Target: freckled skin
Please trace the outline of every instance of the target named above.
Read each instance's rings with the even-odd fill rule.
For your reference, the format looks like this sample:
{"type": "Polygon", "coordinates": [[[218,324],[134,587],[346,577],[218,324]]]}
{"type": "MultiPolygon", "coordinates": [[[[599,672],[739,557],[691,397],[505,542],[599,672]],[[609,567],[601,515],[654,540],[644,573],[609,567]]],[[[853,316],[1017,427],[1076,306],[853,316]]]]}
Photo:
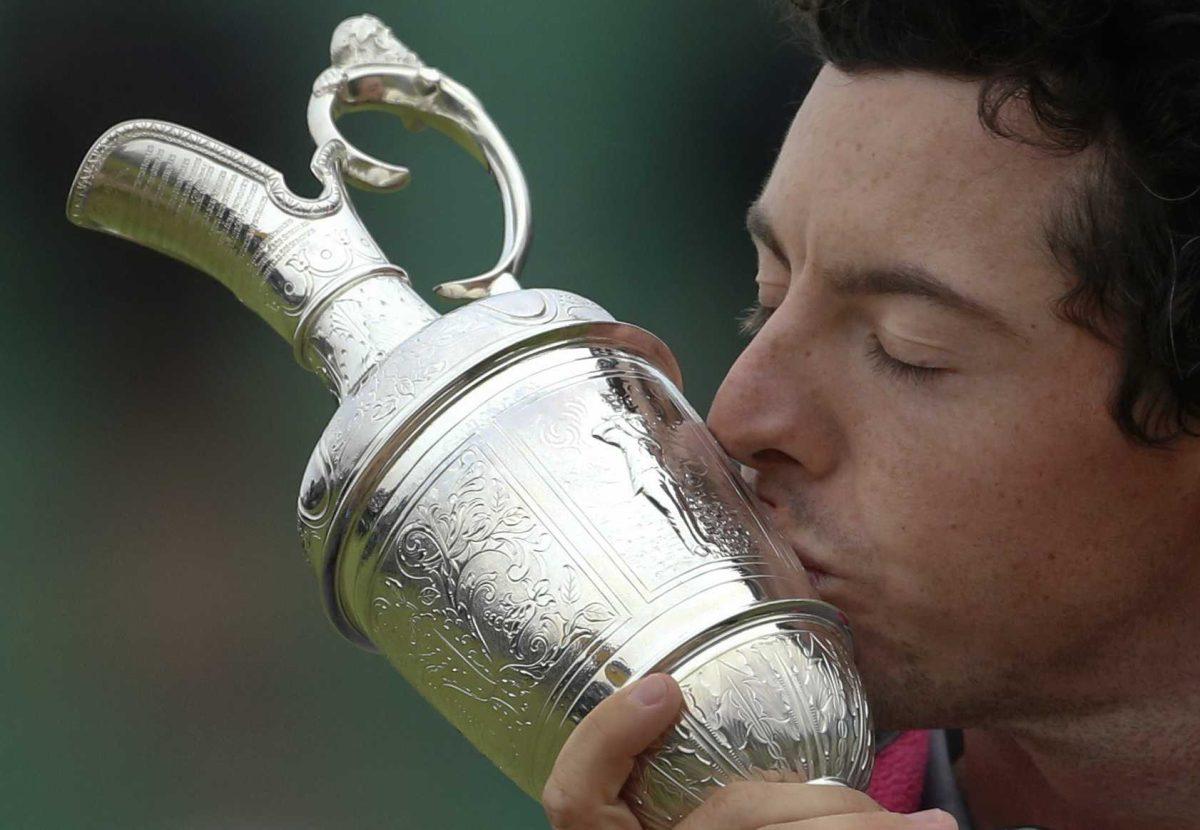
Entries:
{"type": "MultiPolygon", "coordinates": [[[[1054,303],[1072,283],[1044,246],[1043,227],[1091,158],[1056,156],[988,134],[975,115],[979,85],[921,73],[843,74],[826,67],[798,113],[759,202],[790,262],[784,264],[758,244],[760,300],[777,309],[734,364],[714,401],[708,423],[729,452],[752,468],[782,530],[832,575],[819,585],[821,596],[846,611],[854,628],[858,663],[881,727],[972,727],[993,743],[968,737],[968,755],[983,759],[989,746],[1024,741],[1007,782],[1027,782],[1026,767],[1037,766],[1048,788],[1017,822],[1040,810],[1063,827],[1106,827],[1133,785],[1118,773],[1154,756],[1154,738],[1112,748],[1104,736],[1136,723],[1156,734],[1196,735],[1196,689],[1200,687],[1200,542],[1200,451],[1192,440],[1165,451],[1137,447],[1118,431],[1108,404],[1119,369],[1119,353],[1054,314],[1054,303]],[[917,297],[843,297],[830,290],[828,276],[834,264],[884,264],[900,260],[922,264],[960,292],[1000,312],[1018,335],[1009,338],[917,297]],[[867,356],[871,333],[884,331],[891,346],[925,343],[909,360],[947,369],[931,381],[918,383],[881,373],[867,356]],[[1115,791],[1097,796],[1096,783],[1108,781],[1115,791]]],[[[1167,827],[1182,808],[1178,799],[1159,805],[1174,812],[1146,826],[1167,827]]],[[[986,785],[975,784],[976,802],[987,807],[986,785]]],[[[1189,805],[1200,803],[1200,794],[1184,787],[1189,805]]],[[[1178,767],[1178,754],[1158,767],[1178,767]]]]}

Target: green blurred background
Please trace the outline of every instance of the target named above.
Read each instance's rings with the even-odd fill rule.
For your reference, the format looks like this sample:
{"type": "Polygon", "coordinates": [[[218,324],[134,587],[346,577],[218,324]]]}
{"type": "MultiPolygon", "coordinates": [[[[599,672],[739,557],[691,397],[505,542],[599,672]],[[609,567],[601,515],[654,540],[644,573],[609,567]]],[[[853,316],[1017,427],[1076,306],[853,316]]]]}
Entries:
{"type": "MultiPolygon", "coordinates": [[[[294,365],[288,347],[214,282],[173,261],[66,223],[64,200],[77,165],[95,137],[115,122],[142,115],[176,121],[234,145],[283,171],[293,190],[315,196],[304,114],[310,83],[328,63],[328,37],[341,18],[371,10],[431,63],[475,90],[521,159],[533,194],[536,238],[523,283],[574,290],[662,336],[681,358],[690,399],[703,412],[740,346],[734,316],[753,299],[754,254],[741,226],[813,68],[789,41],[779,6],[769,0],[378,2],[41,3],[8,0],[0,8],[4,129],[0,139],[0,245],[5,261],[3,317],[5,528],[0,739],[0,828],[545,828],[540,806],[517,792],[380,659],[342,642],[325,620],[294,530],[295,501],[302,468],[334,405],[318,382],[294,365]]],[[[424,288],[488,268],[499,250],[500,208],[491,181],[475,163],[435,132],[411,136],[388,118],[362,116],[345,127],[364,148],[412,167],[414,184],[400,195],[355,197],[363,218],[390,256],[424,288]]]]}

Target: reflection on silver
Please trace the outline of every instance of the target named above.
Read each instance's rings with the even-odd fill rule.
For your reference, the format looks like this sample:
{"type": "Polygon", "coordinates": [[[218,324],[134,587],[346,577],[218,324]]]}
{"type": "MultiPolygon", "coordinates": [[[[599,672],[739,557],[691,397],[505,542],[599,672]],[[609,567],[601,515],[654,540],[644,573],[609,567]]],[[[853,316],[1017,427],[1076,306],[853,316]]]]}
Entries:
{"type": "Polygon", "coordinates": [[[767,770],[804,779],[826,777],[865,787],[872,762],[872,732],[845,622],[838,610],[815,599],[795,558],[766,521],[738,471],[678,390],[679,370],[668,348],[646,331],[616,321],[595,303],[561,291],[521,290],[516,281],[531,231],[525,179],[504,140],[469,90],[424,65],[375,18],[364,16],[339,25],[332,44],[333,64],[315,83],[308,119],[317,147],[312,166],[325,191],[313,201],[292,195],[273,168],[186,128],[150,120],[123,123],[104,134],[86,156],[69,196],[68,213],[73,222],[131,239],[201,268],[223,282],[291,344],[301,365],[319,374],[341,403],[308,462],[298,504],[300,534],[333,622],[352,641],[385,654],[409,681],[527,793],[537,796],[569,732],[601,699],[643,674],[667,670],[684,688],[686,712],[657,748],[641,758],[624,794],[647,828],[673,827],[711,788],[767,770]],[[385,191],[404,185],[409,171],[359,152],[337,132],[336,116],[363,106],[395,112],[411,127],[431,124],[454,138],[488,166],[501,190],[507,223],[502,257],[488,274],[440,287],[443,294],[476,301],[441,317],[413,292],[402,269],[388,263],[353,211],[342,181],[385,191]]]}

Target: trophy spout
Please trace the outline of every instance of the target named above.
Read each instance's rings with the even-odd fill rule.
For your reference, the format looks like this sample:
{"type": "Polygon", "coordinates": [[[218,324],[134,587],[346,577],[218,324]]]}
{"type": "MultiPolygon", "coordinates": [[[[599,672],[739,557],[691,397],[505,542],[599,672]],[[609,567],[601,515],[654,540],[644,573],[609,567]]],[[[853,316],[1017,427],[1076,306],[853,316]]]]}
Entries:
{"type": "Polygon", "coordinates": [[[346,148],[334,140],[317,149],[311,168],[325,188],[317,199],[304,199],[289,191],[278,171],[228,146],[188,129],[161,121],[141,120],[122,123],[105,132],[86,155],[69,194],[67,214],[74,224],[122,237],[190,264],[220,281],[290,343],[300,365],[318,374],[340,400],[386,354],[439,315],[412,290],[406,273],[388,261],[360,221],[346,195],[339,169],[346,148]]]}

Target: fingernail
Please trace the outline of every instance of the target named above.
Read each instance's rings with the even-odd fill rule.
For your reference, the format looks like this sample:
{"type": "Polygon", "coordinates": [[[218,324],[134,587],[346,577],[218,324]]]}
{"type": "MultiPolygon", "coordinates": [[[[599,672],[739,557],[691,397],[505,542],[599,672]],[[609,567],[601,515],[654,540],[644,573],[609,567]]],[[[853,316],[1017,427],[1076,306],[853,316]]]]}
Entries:
{"type": "Polygon", "coordinates": [[[666,695],[667,687],[665,678],[660,675],[650,675],[637,682],[630,693],[630,698],[640,705],[648,707],[656,705],[662,701],[666,695]]]}
{"type": "Polygon", "coordinates": [[[908,820],[911,826],[923,830],[958,830],[957,822],[951,815],[944,811],[935,809],[908,814],[903,814],[904,818],[908,820]]]}

